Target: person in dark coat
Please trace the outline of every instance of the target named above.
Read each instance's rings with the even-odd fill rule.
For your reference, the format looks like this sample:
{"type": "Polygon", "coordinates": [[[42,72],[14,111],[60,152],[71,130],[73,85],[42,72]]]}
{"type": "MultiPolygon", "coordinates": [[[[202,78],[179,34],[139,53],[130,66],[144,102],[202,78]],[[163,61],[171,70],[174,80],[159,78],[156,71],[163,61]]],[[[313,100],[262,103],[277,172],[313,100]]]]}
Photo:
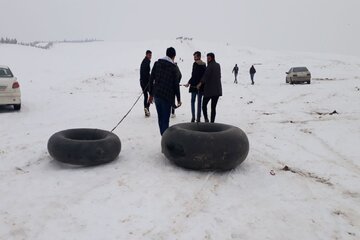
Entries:
{"type": "Polygon", "coordinates": [[[238,83],[237,78],[238,73],[239,69],[237,65],[238,64],[236,64],[233,69],[232,72],[233,73],[234,73],[235,78],[234,83],[238,84],[236,83],[238,83]]]}
{"type": "Polygon", "coordinates": [[[158,115],[158,122],[161,136],[169,126],[169,122],[171,110],[171,108],[175,103],[175,96],[177,100],[177,107],[181,106],[180,90],[179,85],[179,73],[181,74],[179,69],[174,62],[176,52],[174,48],[171,47],[166,50],[166,57],[163,58],[156,61],[151,72],[149,88],[150,92],[149,103],[153,103],[155,100],[155,104],[158,115]]]}
{"type": "Polygon", "coordinates": [[[216,107],[219,97],[222,96],[221,73],[220,64],[215,61],[215,57],[214,53],[207,53],[207,60],[208,66],[200,82],[197,87],[200,88],[204,84],[204,96],[202,108],[204,117],[205,118],[205,122],[209,122],[207,111],[207,104],[211,99],[211,123],[215,122],[216,112],[216,107]]]}
{"type": "Polygon", "coordinates": [[[140,85],[142,89],[144,97],[144,108],[145,116],[148,117],[150,116],[150,112],[149,109],[150,105],[148,102],[149,83],[150,75],[150,64],[152,56],[152,52],[150,50],[146,50],[146,55],[141,64],[140,69],[140,85]]]}
{"type": "Polygon", "coordinates": [[[185,87],[189,87],[190,85],[189,91],[191,94],[191,111],[192,115],[191,122],[195,122],[195,103],[197,97],[197,109],[196,122],[200,122],[201,118],[201,107],[204,88],[202,85],[200,89],[197,89],[197,86],[200,82],[204,74],[206,69],[206,65],[201,59],[201,53],[198,51],[193,54],[194,58],[194,62],[193,64],[191,77],[187,84],[186,83],[185,87]]]}
{"type": "Polygon", "coordinates": [[[252,65],[249,71],[250,72],[251,82],[252,80],[252,85],[254,85],[254,76],[256,72],[256,70],[253,65],[252,65]]]}

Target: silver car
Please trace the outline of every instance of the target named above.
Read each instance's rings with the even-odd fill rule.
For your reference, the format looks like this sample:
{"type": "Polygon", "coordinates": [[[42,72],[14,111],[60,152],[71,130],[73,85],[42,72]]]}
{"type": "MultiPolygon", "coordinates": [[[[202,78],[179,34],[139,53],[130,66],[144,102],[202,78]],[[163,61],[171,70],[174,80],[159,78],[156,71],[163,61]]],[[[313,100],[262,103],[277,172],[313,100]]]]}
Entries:
{"type": "Polygon", "coordinates": [[[0,66],[0,105],[13,105],[15,110],[20,110],[21,106],[21,95],[19,82],[18,82],[16,76],[15,78],[8,66],[0,66]]]}
{"type": "Polygon", "coordinates": [[[286,71],[286,83],[294,84],[295,83],[306,83],[310,84],[311,80],[311,74],[309,70],[305,67],[293,67],[295,68],[291,68],[287,73],[286,71]]]}

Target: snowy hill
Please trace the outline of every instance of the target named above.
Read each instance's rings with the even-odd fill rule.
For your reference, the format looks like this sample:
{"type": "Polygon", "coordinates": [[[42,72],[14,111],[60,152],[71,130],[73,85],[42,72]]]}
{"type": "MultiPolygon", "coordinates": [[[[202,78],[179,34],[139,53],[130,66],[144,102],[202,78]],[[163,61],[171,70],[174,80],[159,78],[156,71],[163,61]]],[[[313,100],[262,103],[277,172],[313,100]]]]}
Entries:
{"type": "MultiPolygon", "coordinates": [[[[360,58],[309,53],[277,52],[240,47],[233,44],[175,40],[147,42],[98,42],[82,44],[56,44],[49,50],[30,48],[24,46],[0,45],[0,65],[8,65],[21,83],[23,105],[21,112],[13,112],[9,107],[0,107],[0,239],[32,239],[37,240],[62,239],[263,239],[358,239],[360,235],[360,165],[359,161],[360,151],[360,58]],[[115,132],[122,139],[123,148],[118,159],[110,164],[91,168],[79,168],[62,165],[51,159],[46,148],[48,138],[57,131],[70,128],[86,127],[110,130],[127,111],[140,94],[139,67],[146,49],[153,50],[153,62],[164,55],[168,46],[174,46],[177,51],[177,59],[185,83],[190,77],[193,51],[214,52],[222,68],[223,96],[219,99],[217,121],[238,126],[247,133],[250,143],[250,155],[240,167],[228,173],[202,173],[184,170],[170,164],[161,153],[155,106],[151,106],[152,117],[145,120],[141,100],[115,132]],[[295,66],[307,66],[312,73],[312,85],[285,85],[285,72],[295,66]],[[236,62],[239,66],[239,85],[234,85],[231,71],[236,62]],[[256,62],[255,86],[250,85],[248,70],[256,62]]],[[[190,96],[187,89],[181,88],[183,106],[177,110],[177,117],[171,120],[171,124],[190,121],[190,96]]]]}

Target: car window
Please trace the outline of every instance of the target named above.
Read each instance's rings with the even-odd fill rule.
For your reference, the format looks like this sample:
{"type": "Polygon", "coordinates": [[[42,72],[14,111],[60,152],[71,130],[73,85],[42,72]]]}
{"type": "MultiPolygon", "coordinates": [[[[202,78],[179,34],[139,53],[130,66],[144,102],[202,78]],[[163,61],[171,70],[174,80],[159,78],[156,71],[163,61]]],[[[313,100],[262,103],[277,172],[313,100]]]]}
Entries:
{"type": "Polygon", "coordinates": [[[309,70],[305,67],[296,67],[298,68],[294,68],[293,71],[296,72],[306,72],[309,70]]]}
{"type": "Polygon", "coordinates": [[[0,77],[9,77],[9,78],[13,77],[13,75],[11,71],[9,70],[11,69],[1,68],[0,69],[0,77]]]}

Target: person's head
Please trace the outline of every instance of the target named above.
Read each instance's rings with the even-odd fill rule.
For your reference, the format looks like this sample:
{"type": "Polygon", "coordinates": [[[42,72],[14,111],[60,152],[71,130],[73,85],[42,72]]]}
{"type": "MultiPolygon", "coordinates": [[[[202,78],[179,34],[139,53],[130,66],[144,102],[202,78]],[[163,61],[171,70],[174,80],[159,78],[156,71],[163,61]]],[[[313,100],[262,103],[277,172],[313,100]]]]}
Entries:
{"type": "Polygon", "coordinates": [[[168,47],[170,48],[167,48],[166,52],[166,56],[172,59],[173,61],[176,55],[176,52],[174,48],[172,47],[168,47]]]}
{"type": "Polygon", "coordinates": [[[201,53],[198,51],[197,51],[193,54],[194,58],[194,61],[197,61],[201,59],[201,53]]]}
{"type": "Polygon", "coordinates": [[[209,63],[215,60],[215,56],[214,53],[208,53],[207,56],[207,62],[209,63]]]}
{"type": "Polygon", "coordinates": [[[237,67],[237,64],[234,65],[237,67]]]}
{"type": "Polygon", "coordinates": [[[149,50],[147,50],[146,53],[146,59],[147,57],[150,61],[152,57],[152,52],[149,50]]]}

